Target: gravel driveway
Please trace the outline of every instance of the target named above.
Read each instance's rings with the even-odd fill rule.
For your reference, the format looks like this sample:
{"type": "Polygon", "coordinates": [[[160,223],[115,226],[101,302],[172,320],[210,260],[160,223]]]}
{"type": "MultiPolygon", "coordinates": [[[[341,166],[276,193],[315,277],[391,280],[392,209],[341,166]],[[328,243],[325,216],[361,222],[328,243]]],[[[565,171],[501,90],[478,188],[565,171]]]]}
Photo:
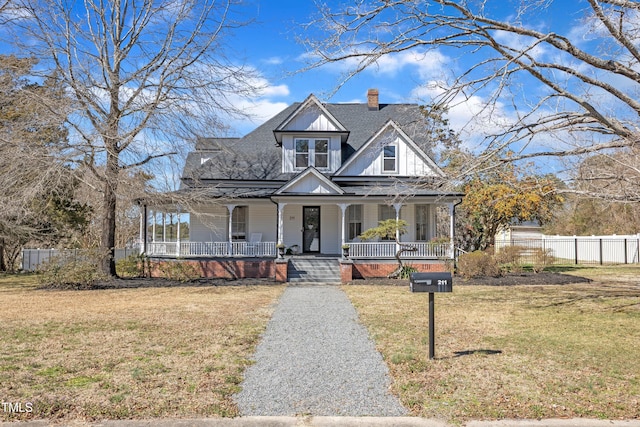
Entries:
{"type": "Polygon", "coordinates": [[[396,397],[389,393],[390,380],[387,367],[371,341],[365,328],[357,322],[357,313],[344,292],[336,286],[308,286],[288,287],[283,294],[255,354],[255,364],[247,369],[241,392],[234,396],[242,415],[389,416],[398,416],[408,414],[396,397]]]}

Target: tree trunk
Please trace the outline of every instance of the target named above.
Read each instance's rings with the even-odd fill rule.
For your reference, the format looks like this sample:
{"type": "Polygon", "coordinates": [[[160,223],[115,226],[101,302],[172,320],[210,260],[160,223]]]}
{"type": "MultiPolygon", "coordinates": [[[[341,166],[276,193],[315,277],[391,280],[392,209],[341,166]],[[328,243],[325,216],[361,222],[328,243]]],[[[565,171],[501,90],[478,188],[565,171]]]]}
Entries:
{"type": "Polygon", "coordinates": [[[396,252],[395,257],[398,263],[398,268],[387,276],[389,278],[397,278],[401,275],[404,265],[401,258],[401,254],[404,252],[412,252],[417,251],[416,247],[407,246],[400,244],[400,249],[396,252]]]}
{"type": "Polygon", "coordinates": [[[4,238],[0,239],[0,271],[3,272],[7,271],[4,254],[5,254],[5,250],[4,249],[5,245],[4,242],[4,238]]]}
{"type": "Polygon", "coordinates": [[[103,213],[101,243],[101,269],[103,273],[111,277],[116,277],[115,256],[116,220],[116,200],[118,177],[118,157],[111,150],[107,150],[107,161],[105,175],[103,202],[103,213]]]}

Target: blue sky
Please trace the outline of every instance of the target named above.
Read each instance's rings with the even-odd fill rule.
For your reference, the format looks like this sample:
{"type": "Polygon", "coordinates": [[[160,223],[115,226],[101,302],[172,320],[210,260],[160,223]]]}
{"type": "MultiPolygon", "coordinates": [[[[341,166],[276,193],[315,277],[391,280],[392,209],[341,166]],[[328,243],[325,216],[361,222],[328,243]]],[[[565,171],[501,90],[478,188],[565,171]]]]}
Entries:
{"type": "MultiPolygon", "coordinates": [[[[377,71],[372,70],[368,71],[350,81],[329,98],[329,94],[336,88],[344,69],[339,65],[300,73],[293,73],[305,66],[303,58],[305,50],[295,39],[303,33],[301,24],[309,22],[318,11],[313,1],[280,0],[280,1],[253,0],[246,8],[247,18],[255,19],[256,22],[239,30],[232,40],[233,49],[250,65],[259,71],[268,86],[265,94],[257,99],[253,110],[257,116],[252,122],[241,122],[235,123],[236,132],[241,135],[253,129],[255,125],[268,118],[293,102],[304,100],[312,92],[323,101],[338,102],[365,102],[368,88],[378,88],[380,92],[380,102],[393,103],[416,102],[416,98],[412,92],[423,83],[420,67],[409,58],[399,59],[377,71]]],[[[335,6],[340,2],[330,1],[327,4],[335,6]]]]}
{"type": "MultiPolygon", "coordinates": [[[[255,19],[255,23],[240,29],[231,41],[233,48],[246,63],[260,72],[267,88],[262,95],[246,105],[255,115],[253,121],[232,122],[233,134],[241,136],[294,101],[303,101],[311,92],[324,101],[339,102],[365,102],[367,89],[374,87],[379,89],[381,103],[429,102],[431,94],[425,88],[425,83],[438,79],[439,75],[454,66],[463,69],[465,61],[474,61],[480,58],[458,57],[433,55],[426,59],[412,52],[387,58],[378,68],[365,71],[342,87],[331,97],[326,97],[338,84],[344,68],[338,65],[291,75],[305,65],[301,58],[306,50],[294,39],[302,33],[302,24],[309,22],[318,11],[312,0],[251,0],[244,10],[247,19],[255,19]]],[[[533,25],[541,30],[551,28],[560,33],[570,32],[569,21],[577,21],[582,15],[581,9],[586,6],[583,1],[555,0],[544,15],[534,17],[537,21],[533,25]]],[[[451,113],[452,126],[462,126],[474,113],[474,103],[482,103],[481,99],[471,99],[466,112],[463,107],[451,113]]],[[[493,2],[502,6],[505,17],[513,12],[508,5],[518,6],[520,1],[493,2]]],[[[328,0],[327,4],[333,9],[339,7],[340,1],[328,0]]]]}

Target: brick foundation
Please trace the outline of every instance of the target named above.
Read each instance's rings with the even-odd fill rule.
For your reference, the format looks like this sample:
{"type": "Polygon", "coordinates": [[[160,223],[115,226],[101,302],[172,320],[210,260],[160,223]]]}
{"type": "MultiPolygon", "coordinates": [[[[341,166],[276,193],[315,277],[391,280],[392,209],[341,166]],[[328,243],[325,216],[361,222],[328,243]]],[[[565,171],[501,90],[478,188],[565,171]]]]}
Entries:
{"type": "Polygon", "coordinates": [[[277,259],[275,262],[275,280],[278,282],[287,282],[288,278],[288,259],[277,259]]]}
{"type": "Polygon", "coordinates": [[[340,267],[341,283],[347,283],[353,280],[353,261],[349,260],[341,260],[340,263],[340,267]]]}
{"type": "MultiPolygon", "coordinates": [[[[394,271],[395,271],[398,265],[396,262],[385,263],[375,262],[355,262],[353,265],[352,279],[381,278],[385,278],[394,271]]],[[[414,261],[403,261],[405,265],[411,266],[417,269],[418,272],[443,272],[448,271],[447,265],[441,261],[426,262],[414,261]]]]}
{"type": "MultiPolygon", "coordinates": [[[[227,278],[231,279],[248,278],[271,278],[277,281],[277,269],[275,260],[271,259],[210,259],[206,260],[151,260],[150,265],[151,277],[167,277],[173,273],[188,272],[204,278],[227,278]],[[178,268],[170,263],[181,263],[184,265],[178,268]]],[[[286,282],[286,263],[285,265],[285,280],[286,282]]]]}

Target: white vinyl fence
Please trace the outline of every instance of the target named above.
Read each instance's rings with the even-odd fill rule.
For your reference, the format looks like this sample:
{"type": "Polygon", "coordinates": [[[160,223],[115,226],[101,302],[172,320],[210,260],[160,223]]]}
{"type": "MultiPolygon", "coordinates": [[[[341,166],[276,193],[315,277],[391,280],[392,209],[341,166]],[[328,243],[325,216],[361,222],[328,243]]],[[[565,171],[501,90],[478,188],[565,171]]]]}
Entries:
{"type": "Polygon", "coordinates": [[[495,240],[495,246],[496,252],[507,246],[517,246],[527,250],[542,249],[554,257],[554,263],[563,264],[569,263],[576,264],[629,264],[640,263],[640,234],[636,235],[584,236],[549,236],[545,235],[536,239],[495,240]]]}
{"type": "MultiPolygon", "coordinates": [[[[55,249],[22,249],[22,263],[21,267],[23,271],[27,271],[31,272],[37,270],[40,265],[48,262],[50,259],[63,256],[72,259],[82,259],[83,255],[83,249],[65,249],[61,250],[55,249]]],[[[115,249],[115,259],[118,260],[123,259],[131,255],[139,255],[139,248],[125,248],[123,249],[115,249]]]]}

